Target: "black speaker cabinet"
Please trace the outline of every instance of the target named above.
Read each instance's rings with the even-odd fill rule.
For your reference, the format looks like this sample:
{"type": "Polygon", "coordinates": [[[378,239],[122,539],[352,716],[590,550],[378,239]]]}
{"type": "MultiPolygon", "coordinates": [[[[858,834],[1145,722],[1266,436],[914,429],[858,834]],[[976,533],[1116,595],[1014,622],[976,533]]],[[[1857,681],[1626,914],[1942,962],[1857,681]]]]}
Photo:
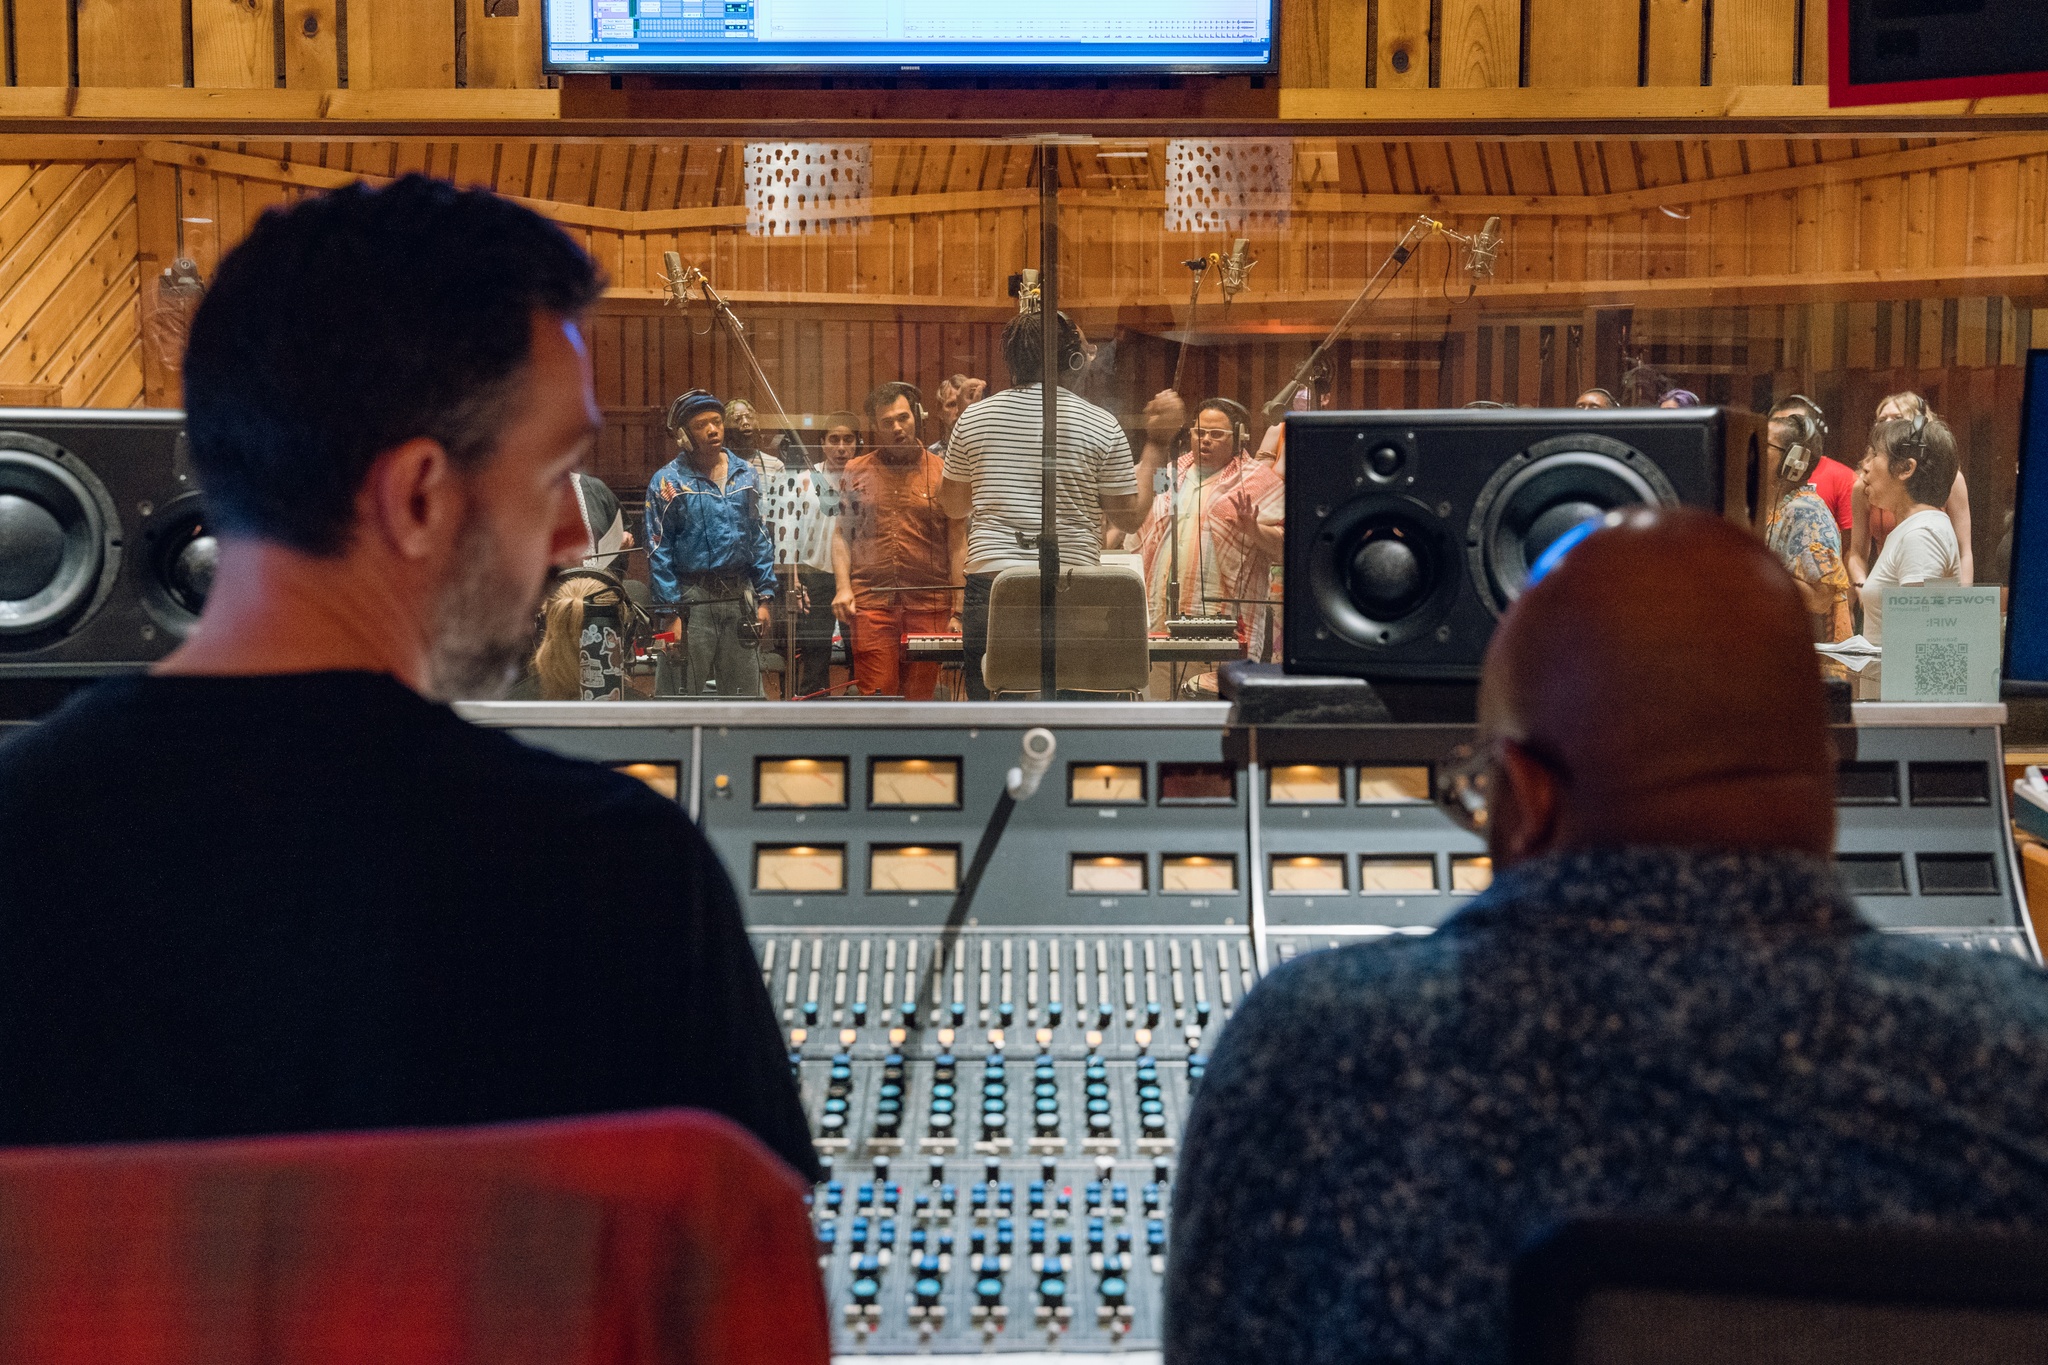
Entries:
{"type": "Polygon", "coordinates": [[[1546,549],[1577,524],[1623,505],[1704,505],[1749,526],[1758,501],[1757,422],[1745,417],[1734,424],[1717,408],[1681,410],[1459,410],[1304,414],[1288,418],[1284,619],[1285,670],[1395,680],[1468,681],[1475,678],[1495,624],[1546,549]]]}
{"type": "Polygon", "coordinates": [[[137,667],[163,656],[189,632],[210,584],[215,549],[185,451],[182,414],[176,411],[0,409],[0,679],[87,677],[137,667]]]}

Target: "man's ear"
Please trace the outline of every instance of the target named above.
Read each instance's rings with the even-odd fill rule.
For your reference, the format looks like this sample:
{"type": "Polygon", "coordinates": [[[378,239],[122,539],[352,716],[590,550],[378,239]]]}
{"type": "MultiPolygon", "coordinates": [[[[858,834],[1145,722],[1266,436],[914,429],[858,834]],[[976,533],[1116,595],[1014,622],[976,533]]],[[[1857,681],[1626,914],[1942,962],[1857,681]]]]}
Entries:
{"type": "Polygon", "coordinates": [[[446,540],[463,515],[464,494],[456,471],[444,447],[432,438],[418,437],[384,451],[374,461],[365,480],[362,499],[365,522],[399,558],[416,561],[430,557],[446,540]]]}
{"type": "Polygon", "coordinates": [[[1557,775],[1521,746],[1511,741],[1503,743],[1497,774],[1502,789],[1496,793],[1497,814],[1489,826],[1491,852],[1499,862],[1510,864],[1542,856],[1556,848],[1562,796],[1557,775]]]}

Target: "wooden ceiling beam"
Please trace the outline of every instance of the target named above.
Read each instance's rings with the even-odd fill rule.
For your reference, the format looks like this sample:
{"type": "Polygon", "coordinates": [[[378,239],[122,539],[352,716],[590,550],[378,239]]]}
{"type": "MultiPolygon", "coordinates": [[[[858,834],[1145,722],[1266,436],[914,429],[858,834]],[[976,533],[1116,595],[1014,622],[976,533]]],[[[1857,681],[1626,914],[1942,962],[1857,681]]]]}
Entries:
{"type": "Polygon", "coordinates": [[[1250,91],[1258,100],[1209,98],[1199,88],[1021,91],[956,88],[885,90],[790,90],[763,85],[714,95],[688,90],[348,89],[0,88],[0,132],[282,138],[346,135],[469,137],[888,137],[1016,139],[1020,129],[1039,128],[1122,139],[1187,135],[1547,138],[1601,136],[1924,136],[2048,129],[2048,95],[1830,109],[1825,86],[1795,86],[1448,89],[1295,89],[1250,91]]]}

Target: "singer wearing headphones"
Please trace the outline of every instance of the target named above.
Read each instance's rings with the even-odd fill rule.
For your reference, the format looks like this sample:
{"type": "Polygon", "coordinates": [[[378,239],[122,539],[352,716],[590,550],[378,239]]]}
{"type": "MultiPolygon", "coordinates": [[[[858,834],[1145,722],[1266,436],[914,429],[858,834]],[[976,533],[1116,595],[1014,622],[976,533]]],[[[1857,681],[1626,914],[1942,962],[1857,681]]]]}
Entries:
{"type": "MultiPolygon", "coordinates": [[[[963,636],[964,673],[970,699],[988,699],[980,667],[986,647],[990,587],[999,573],[1009,567],[1037,568],[1041,525],[1042,315],[1035,311],[1020,313],[1005,329],[1002,350],[1014,386],[967,407],[954,429],[945,457],[940,501],[949,516],[968,519],[963,636]]],[[[1056,531],[1062,568],[1099,565],[1106,522],[1127,533],[1142,526],[1154,503],[1154,476],[1165,461],[1167,447],[1150,438],[1135,469],[1125,432],[1115,416],[1072,391],[1088,361],[1088,343],[1078,327],[1063,313],[1056,316],[1061,380],[1056,402],[1056,531]]],[[[1174,397],[1163,440],[1170,440],[1182,423],[1179,400],[1174,397]]],[[[1152,410],[1148,408],[1148,437],[1152,431],[1152,410]]]]}
{"type": "MultiPolygon", "coordinates": [[[[1853,527],[1849,535],[1847,561],[1852,584],[1860,588],[1896,523],[1891,514],[1868,503],[1862,479],[1853,485],[1852,504],[1853,527]]],[[[1974,584],[1970,502],[1967,484],[1960,468],[1943,507],[1956,533],[1960,554],[1959,585],[1966,587],[1974,584]]],[[[1932,411],[1923,395],[1907,391],[1887,396],[1878,407],[1875,420],[1879,423],[1901,418],[1910,419],[1932,411]]]]}
{"type": "Polygon", "coordinates": [[[1196,407],[1187,450],[1174,464],[1165,497],[1156,499],[1137,537],[1147,583],[1149,622],[1154,631],[1164,630],[1170,617],[1228,615],[1237,619],[1239,644],[1249,644],[1252,622],[1262,609],[1268,583],[1269,560],[1258,525],[1259,510],[1280,481],[1271,466],[1249,457],[1250,414],[1234,400],[1217,396],[1196,407]]]}
{"type": "Polygon", "coordinates": [[[1766,545],[1791,572],[1809,614],[1817,643],[1832,643],[1847,639],[1853,632],[1850,582],[1835,517],[1810,480],[1818,454],[1797,441],[1798,423],[1782,418],[1771,422],[1767,435],[1776,464],[1770,470],[1782,492],[1764,526],[1766,545]]]}
{"type": "Polygon", "coordinates": [[[1795,393],[1779,401],[1769,412],[1769,430],[1777,434],[1772,436],[1771,456],[1782,464],[1790,458],[1795,446],[1804,448],[1804,454],[1811,457],[1807,479],[1834,515],[1840,536],[1847,544],[1854,523],[1852,504],[1856,476],[1849,466],[1826,456],[1827,423],[1817,402],[1795,393]]]}
{"type": "Polygon", "coordinates": [[[1860,481],[1869,506],[1889,513],[1897,521],[1861,587],[1865,637],[1873,644],[1883,644],[1883,597],[1888,588],[1933,583],[1959,584],[1962,562],[1956,529],[1942,506],[1954,483],[1959,461],[1949,425],[1923,407],[1916,416],[1877,422],[1860,469],[1860,481]]]}
{"type": "Polygon", "coordinates": [[[945,462],[920,440],[927,416],[919,389],[901,381],[881,384],[865,402],[875,433],[875,448],[848,463],[843,481],[845,508],[834,530],[833,557],[837,587],[832,603],[834,613],[851,627],[853,674],[861,694],[932,700],[940,667],[935,661],[905,662],[904,648],[908,635],[957,632],[961,629],[959,594],[951,586],[960,582],[966,553],[966,523],[948,515],[940,501],[945,462]]]}
{"type": "Polygon", "coordinates": [[[761,696],[758,641],[768,624],[776,586],[772,548],[763,519],[763,483],[755,468],[726,449],[723,404],[711,393],[695,388],[672,401],[665,422],[681,453],[653,476],[648,489],[646,515],[653,597],[657,605],[677,608],[684,618],[688,662],[679,688],[666,658],[658,665],[658,695],[761,696]]]}

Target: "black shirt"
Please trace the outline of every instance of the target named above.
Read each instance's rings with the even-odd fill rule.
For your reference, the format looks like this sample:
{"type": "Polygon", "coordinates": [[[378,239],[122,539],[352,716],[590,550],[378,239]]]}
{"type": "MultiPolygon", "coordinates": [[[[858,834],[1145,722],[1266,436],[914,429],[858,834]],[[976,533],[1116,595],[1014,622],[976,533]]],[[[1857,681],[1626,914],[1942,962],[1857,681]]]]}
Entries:
{"type": "Polygon", "coordinates": [[[677,1105],[714,1109],[745,1125],[807,1177],[817,1170],[789,1067],[729,881],[706,842],[678,808],[635,780],[472,726],[382,674],[330,673],[242,678],[133,677],[102,683],[0,748],[0,1144],[69,1143],[488,1122],[677,1105]]]}

